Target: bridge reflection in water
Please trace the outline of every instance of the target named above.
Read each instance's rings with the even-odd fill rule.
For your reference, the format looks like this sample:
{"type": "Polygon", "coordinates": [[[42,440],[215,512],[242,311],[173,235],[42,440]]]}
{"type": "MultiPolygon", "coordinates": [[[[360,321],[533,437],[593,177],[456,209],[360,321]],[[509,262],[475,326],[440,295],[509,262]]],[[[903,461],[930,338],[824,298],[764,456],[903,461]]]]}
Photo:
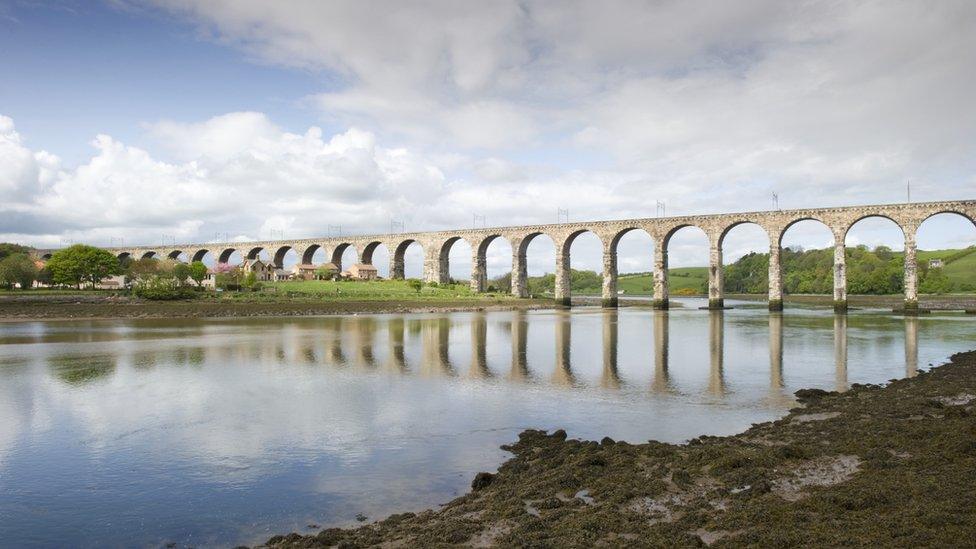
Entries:
{"type": "MultiPolygon", "coordinates": [[[[222,328],[217,323],[179,323],[176,344],[137,344],[100,331],[104,353],[98,356],[107,364],[89,370],[111,375],[117,361],[144,370],[171,365],[257,362],[270,365],[327,366],[339,371],[567,388],[594,388],[671,396],[698,394],[703,398],[724,398],[728,393],[769,385],[766,400],[773,405],[788,405],[796,388],[816,386],[844,392],[849,386],[849,337],[856,381],[877,382],[900,376],[911,377],[918,373],[920,330],[930,344],[955,332],[952,319],[922,319],[912,316],[813,314],[804,316],[740,311],[677,311],[580,308],[571,310],[451,313],[444,315],[387,315],[308,318],[275,323],[270,330],[265,320],[230,321],[222,328]]],[[[44,358],[55,372],[75,360],[93,361],[88,355],[58,354],[44,358]]],[[[57,343],[84,343],[92,340],[78,332],[57,333],[57,343]]],[[[158,334],[170,338],[175,324],[158,334]]],[[[932,361],[933,351],[927,343],[925,356],[932,361]]]]}
{"type": "MultiPolygon", "coordinates": [[[[733,312],[717,311],[702,312],[641,311],[640,316],[612,309],[583,312],[578,309],[539,313],[526,311],[458,313],[444,316],[351,316],[319,319],[314,325],[297,327],[292,337],[274,332],[266,340],[250,338],[241,343],[250,349],[244,354],[254,357],[267,353],[270,343],[276,361],[331,365],[339,369],[385,372],[405,375],[550,385],[556,387],[599,387],[607,390],[640,389],[634,385],[649,382],[644,391],[663,395],[687,393],[690,385],[698,386],[705,397],[723,397],[738,380],[727,375],[727,325],[733,312]],[[626,325],[627,339],[623,361],[631,365],[629,372],[621,373],[621,325],[626,325]],[[672,333],[681,335],[678,366],[673,365],[672,333]],[[688,373],[701,372],[707,360],[707,374],[696,382],[687,382],[688,373]],[[671,375],[676,366],[686,381],[677,385],[671,375]],[[683,334],[689,328],[707,329],[707,333],[683,334]],[[681,321],[681,330],[675,333],[670,324],[681,321]],[[546,340],[552,341],[551,355],[545,352],[546,340]],[[634,367],[644,373],[635,377],[634,367]],[[586,379],[580,379],[580,365],[586,379]]],[[[738,334],[735,360],[742,360],[744,346],[752,353],[768,335],[769,401],[786,405],[792,398],[784,377],[784,361],[784,317],[781,312],[749,317],[735,316],[736,333],[745,326],[751,330],[746,344],[738,334]]],[[[819,332],[830,336],[832,321],[833,382],[824,386],[840,391],[848,389],[848,316],[831,315],[818,319],[819,332]]],[[[904,317],[904,376],[914,376],[918,368],[919,318],[904,317]]],[[[796,325],[790,343],[810,337],[809,325],[796,325]]],[[[829,342],[824,342],[820,363],[831,363],[829,342]]],[[[234,354],[233,348],[222,348],[219,352],[234,354]]],[[[801,347],[793,355],[812,352],[801,347]]]]}

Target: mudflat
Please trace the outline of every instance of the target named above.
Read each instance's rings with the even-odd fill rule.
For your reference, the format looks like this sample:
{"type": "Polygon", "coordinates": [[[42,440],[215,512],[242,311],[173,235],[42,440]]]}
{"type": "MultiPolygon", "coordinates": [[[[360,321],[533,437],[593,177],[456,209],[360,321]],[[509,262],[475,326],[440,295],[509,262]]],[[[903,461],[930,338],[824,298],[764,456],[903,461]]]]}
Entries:
{"type": "Polygon", "coordinates": [[[854,385],[845,393],[810,390],[797,391],[799,405],[780,420],[756,425],[735,437],[701,437],[680,445],[651,442],[635,445],[606,438],[599,442],[568,439],[565,432],[524,431],[507,449],[514,455],[494,473],[479,473],[472,482],[472,491],[437,510],[396,515],[353,529],[330,528],[313,535],[292,534],[270,538],[265,545],[276,547],[424,547],[453,546],[589,547],[596,545],[633,547],[684,546],[826,546],[899,547],[971,545],[976,534],[976,359],[976,351],[954,355],[947,364],[886,385],[854,385]]]}
{"type": "Polygon", "coordinates": [[[0,321],[139,318],[200,318],[278,316],[308,316],[361,313],[390,313],[479,310],[535,309],[553,307],[552,300],[515,299],[510,298],[420,299],[321,299],[303,296],[292,298],[276,296],[253,299],[212,298],[169,301],[151,301],[123,296],[83,295],[7,296],[0,298],[0,321]]]}

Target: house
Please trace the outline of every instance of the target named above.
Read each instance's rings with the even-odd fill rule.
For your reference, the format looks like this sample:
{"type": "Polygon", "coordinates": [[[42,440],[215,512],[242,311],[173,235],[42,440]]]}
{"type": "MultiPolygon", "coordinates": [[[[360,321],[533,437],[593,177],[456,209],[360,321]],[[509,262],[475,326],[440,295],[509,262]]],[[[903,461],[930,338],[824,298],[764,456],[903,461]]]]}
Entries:
{"type": "Polygon", "coordinates": [[[291,270],[292,278],[295,280],[311,280],[315,279],[317,267],[312,263],[304,264],[299,263],[294,265],[291,270]]]}
{"type": "Polygon", "coordinates": [[[254,273],[258,281],[270,281],[275,280],[277,267],[271,262],[266,262],[258,258],[254,259],[246,259],[241,263],[240,268],[245,274],[254,273]]]}
{"type": "Polygon", "coordinates": [[[939,258],[929,259],[929,268],[943,268],[944,266],[944,261],[939,258]]]}
{"type": "Polygon", "coordinates": [[[348,277],[354,280],[363,280],[367,281],[376,280],[378,276],[378,272],[375,266],[368,264],[358,263],[360,264],[355,264],[350,267],[348,273],[348,277]]]}

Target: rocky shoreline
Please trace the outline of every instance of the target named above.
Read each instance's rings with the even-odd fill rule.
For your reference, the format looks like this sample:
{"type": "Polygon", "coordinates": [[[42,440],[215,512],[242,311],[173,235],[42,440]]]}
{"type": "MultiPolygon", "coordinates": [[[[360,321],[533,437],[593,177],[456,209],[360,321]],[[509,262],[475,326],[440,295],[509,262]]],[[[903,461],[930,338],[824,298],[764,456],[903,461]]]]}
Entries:
{"type": "Polygon", "coordinates": [[[23,298],[0,298],[0,322],[16,322],[40,320],[91,320],[149,318],[211,318],[313,316],[345,314],[447,312],[481,310],[544,309],[553,307],[552,300],[512,299],[423,300],[339,300],[287,299],[252,301],[228,299],[205,299],[182,301],[149,301],[120,296],[80,296],[69,295],[23,298]]]}
{"type": "Polygon", "coordinates": [[[870,546],[901,547],[970,545],[976,537],[976,360],[976,351],[954,355],[947,364],[886,385],[854,385],[845,393],[803,389],[796,394],[800,404],[781,420],[760,424],[730,437],[702,437],[680,445],[652,442],[635,445],[606,438],[599,442],[567,439],[565,432],[524,431],[515,443],[505,448],[514,454],[495,474],[481,473],[473,480],[472,491],[437,510],[395,515],[378,522],[351,529],[330,528],[313,535],[289,534],[268,539],[266,547],[424,547],[455,546],[588,547],[597,545],[636,547],[683,546],[870,546]]]}

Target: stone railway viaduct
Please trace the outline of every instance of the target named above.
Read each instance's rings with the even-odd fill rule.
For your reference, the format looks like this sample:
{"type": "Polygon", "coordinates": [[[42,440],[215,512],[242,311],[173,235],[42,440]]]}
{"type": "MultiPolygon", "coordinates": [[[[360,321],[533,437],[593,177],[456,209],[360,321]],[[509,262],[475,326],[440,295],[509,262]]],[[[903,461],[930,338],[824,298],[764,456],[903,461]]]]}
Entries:
{"type": "Polygon", "coordinates": [[[645,231],[654,241],[654,307],[668,308],[668,244],[675,231],[688,226],[698,227],[707,235],[710,245],[709,278],[709,308],[723,308],[722,249],[724,238],[732,228],[745,223],[756,224],[766,231],[770,244],[768,308],[775,311],[782,308],[783,285],[780,261],[783,234],[791,225],[804,220],[816,220],[827,226],[834,235],[834,307],[839,311],[847,308],[847,287],[845,261],[845,238],[850,228],[865,217],[889,218],[903,230],[905,245],[904,295],[906,308],[917,308],[916,232],[921,223],[935,214],[950,213],[961,215],[976,225],[976,200],[951,201],[753,212],[550,224],[410,233],[263,241],[186,244],[169,246],[108,248],[120,257],[185,257],[198,261],[210,252],[220,262],[226,262],[235,251],[252,259],[265,250],[280,268],[287,252],[292,249],[306,263],[311,263],[313,254],[321,248],[340,269],[343,253],[349,248],[356,252],[361,263],[372,264],[374,251],[383,244],[390,253],[390,278],[404,278],[404,255],[408,246],[416,241],[424,250],[423,278],[429,282],[449,282],[449,252],[456,241],[465,240],[472,249],[471,288],[478,293],[487,289],[486,251],[490,243],[499,237],[508,240],[512,248],[512,295],[528,297],[526,255],[529,243],[539,235],[548,235],[556,245],[555,299],[564,305],[570,302],[570,248],[575,238],[586,232],[594,233],[603,244],[603,280],[602,295],[604,306],[615,306],[617,302],[617,245],[623,235],[631,231],[645,231]]]}

